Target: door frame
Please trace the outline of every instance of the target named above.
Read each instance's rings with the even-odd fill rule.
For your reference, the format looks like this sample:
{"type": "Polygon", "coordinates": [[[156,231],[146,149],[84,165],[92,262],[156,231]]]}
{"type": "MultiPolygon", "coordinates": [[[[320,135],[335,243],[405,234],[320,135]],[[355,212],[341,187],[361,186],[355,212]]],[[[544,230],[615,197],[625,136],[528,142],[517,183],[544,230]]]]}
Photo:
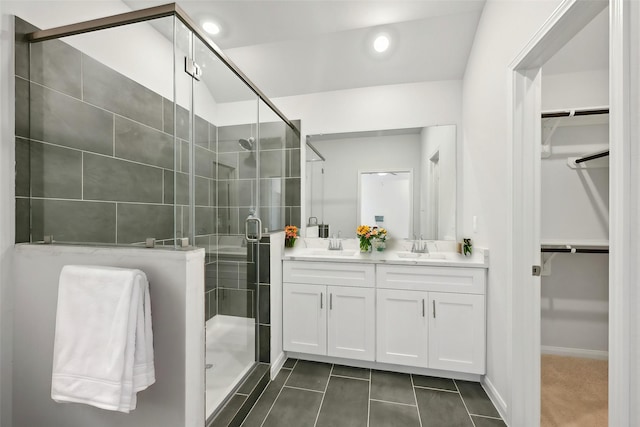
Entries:
{"type": "Polygon", "coordinates": [[[640,192],[637,186],[640,165],[639,144],[632,145],[632,135],[637,142],[640,125],[631,119],[639,114],[640,85],[637,81],[639,56],[640,5],[628,0],[591,1],[564,0],[508,67],[509,97],[509,134],[511,138],[509,167],[511,178],[510,190],[511,206],[509,225],[512,237],[509,243],[508,275],[512,284],[509,289],[511,305],[509,316],[511,331],[508,362],[511,380],[510,403],[508,410],[510,426],[535,427],[540,424],[540,278],[532,276],[531,265],[540,265],[540,163],[541,67],[549,59],[606,6],[610,5],[610,56],[609,60],[610,136],[610,212],[609,305],[609,426],[631,426],[638,422],[634,403],[637,399],[636,335],[638,320],[634,310],[639,298],[635,291],[638,280],[638,268],[635,264],[640,253],[638,216],[640,192]]]}

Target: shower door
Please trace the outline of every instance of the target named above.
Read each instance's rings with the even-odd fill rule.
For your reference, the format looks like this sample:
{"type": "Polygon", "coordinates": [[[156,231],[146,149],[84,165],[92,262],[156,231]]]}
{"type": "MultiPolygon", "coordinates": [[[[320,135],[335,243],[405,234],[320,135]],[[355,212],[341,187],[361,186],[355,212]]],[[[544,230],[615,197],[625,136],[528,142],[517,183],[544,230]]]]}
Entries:
{"type": "Polygon", "coordinates": [[[206,249],[205,294],[206,344],[206,418],[211,419],[254,366],[257,359],[258,338],[256,320],[258,301],[257,288],[260,227],[258,194],[259,154],[258,99],[253,91],[194,34],[191,40],[191,55],[182,60],[192,89],[192,104],[190,109],[191,141],[187,155],[191,158],[194,169],[190,183],[194,204],[191,233],[195,245],[206,249]]]}

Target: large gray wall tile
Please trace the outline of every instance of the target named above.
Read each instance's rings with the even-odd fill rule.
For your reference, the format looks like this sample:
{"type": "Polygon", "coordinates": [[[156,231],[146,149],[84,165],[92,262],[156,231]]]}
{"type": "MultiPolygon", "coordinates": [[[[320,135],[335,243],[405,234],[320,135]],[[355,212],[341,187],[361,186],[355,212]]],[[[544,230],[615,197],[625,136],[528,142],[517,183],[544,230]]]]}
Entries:
{"type": "Polygon", "coordinates": [[[142,242],[149,237],[153,237],[158,240],[172,238],[174,229],[174,213],[173,206],[167,205],[150,205],[140,204],[118,203],[118,220],[117,224],[118,230],[118,243],[123,244],[142,242]]]}
{"type": "Polygon", "coordinates": [[[81,98],[82,94],[81,84],[82,80],[81,71],[81,52],[60,40],[50,40],[31,44],[30,67],[31,72],[30,77],[31,81],[39,83],[43,85],[79,99],[81,98]]]}
{"type": "Polygon", "coordinates": [[[30,143],[28,139],[15,137],[15,196],[20,197],[29,197],[30,193],[30,143]]]}
{"type": "Polygon", "coordinates": [[[177,123],[174,123],[173,115],[174,113],[174,103],[166,98],[163,98],[163,116],[164,132],[173,135],[175,125],[177,124],[178,131],[177,132],[177,137],[185,140],[189,140],[189,111],[181,106],[179,105],[175,105],[177,116],[177,123]]]}
{"type": "Polygon", "coordinates": [[[249,318],[253,318],[253,291],[249,290],[228,289],[224,288],[218,288],[218,314],[249,318]]]}
{"type": "Polygon", "coordinates": [[[209,207],[195,207],[195,231],[196,235],[203,235],[214,234],[215,230],[215,208],[209,207]]]}
{"type": "Polygon", "coordinates": [[[103,154],[113,154],[113,114],[92,106],[73,98],[32,83],[30,87],[31,108],[30,113],[30,135],[32,139],[103,154]]]}
{"type": "Polygon", "coordinates": [[[26,34],[39,30],[38,28],[16,16],[15,17],[15,49],[14,53],[15,63],[15,75],[22,77],[25,79],[29,79],[29,44],[26,38],[26,34]]]}
{"type": "Polygon", "coordinates": [[[285,177],[285,165],[286,151],[282,150],[271,150],[260,152],[260,178],[270,178],[285,177]]]}
{"type": "Polygon", "coordinates": [[[238,177],[241,179],[255,179],[257,174],[256,171],[256,156],[254,152],[242,152],[238,154],[238,177]]]}
{"type": "Polygon", "coordinates": [[[15,238],[15,243],[26,243],[30,241],[30,199],[26,198],[16,198],[15,203],[15,219],[16,223],[15,238]]]}
{"type": "Polygon", "coordinates": [[[174,178],[174,172],[169,170],[164,170],[164,204],[172,204],[185,205],[189,204],[189,195],[188,191],[189,187],[188,178],[188,174],[176,173],[174,178]],[[175,186],[176,182],[178,190],[176,194],[175,192],[175,186]],[[176,196],[174,201],[174,194],[176,196]]]}
{"type": "Polygon", "coordinates": [[[260,203],[262,207],[283,206],[285,201],[284,198],[284,180],[281,178],[272,178],[264,179],[259,179],[260,183],[260,203]]]}
{"type": "Polygon", "coordinates": [[[287,150],[286,154],[287,160],[287,164],[286,177],[301,177],[301,166],[300,149],[290,149],[292,150],[287,150]]]}
{"type": "Polygon", "coordinates": [[[30,136],[30,104],[29,106],[30,93],[29,82],[23,78],[17,77],[15,79],[15,135],[27,138],[30,136]]]}
{"type": "Polygon", "coordinates": [[[33,241],[42,241],[44,235],[53,235],[54,239],[59,242],[94,243],[115,243],[116,219],[116,204],[102,202],[68,201],[41,199],[32,199],[31,203],[32,229],[32,235],[33,241]]]}
{"type": "Polygon", "coordinates": [[[158,129],[162,129],[163,115],[163,100],[161,96],[90,57],[82,55],[83,67],[83,92],[85,101],[108,110],[148,125],[158,129]]]}
{"type": "Polygon", "coordinates": [[[151,203],[163,203],[163,170],[158,168],[109,157],[102,156],[86,153],[84,156],[83,169],[84,199],[93,200],[140,202],[151,203]]]}
{"type": "Polygon", "coordinates": [[[30,145],[31,157],[31,174],[30,179],[32,197],[82,199],[82,155],[80,151],[32,141],[30,145]]]}
{"type": "Polygon", "coordinates": [[[120,117],[116,117],[115,126],[115,155],[118,157],[168,169],[174,169],[174,139],[169,135],[136,122],[120,117]]]}
{"type": "Polygon", "coordinates": [[[209,150],[209,124],[206,120],[201,117],[196,115],[195,118],[195,128],[194,141],[196,145],[201,146],[209,150]]]}
{"type": "Polygon", "coordinates": [[[285,202],[286,206],[301,206],[301,178],[286,178],[285,181],[285,202]]]}
{"type": "Polygon", "coordinates": [[[216,159],[215,153],[204,148],[199,146],[195,146],[195,173],[196,175],[208,178],[214,178],[214,163],[216,159]]]}
{"type": "MultiPolygon", "coordinates": [[[[195,177],[195,204],[201,206],[210,206],[210,199],[209,201],[210,193],[210,183],[213,181],[210,179],[199,177],[195,177]]],[[[215,183],[212,184],[215,185],[215,183]]]]}

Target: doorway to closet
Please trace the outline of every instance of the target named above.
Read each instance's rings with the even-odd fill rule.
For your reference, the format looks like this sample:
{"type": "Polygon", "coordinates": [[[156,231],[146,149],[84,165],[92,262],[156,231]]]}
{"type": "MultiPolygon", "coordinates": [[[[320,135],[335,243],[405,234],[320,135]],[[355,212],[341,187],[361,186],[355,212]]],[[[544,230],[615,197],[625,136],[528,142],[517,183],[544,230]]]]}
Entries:
{"type": "Polygon", "coordinates": [[[636,151],[631,136],[637,134],[638,124],[631,119],[637,112],[637,105],[629,101],[637,96],[637,51],[627,49],[637,43],[632,31],[640,21],[638,9],[621,0],[585,2],[572,0],[564,0],[510,65],[513,100],[510,111],[510,121],[512,133],[512,205],[510,223],[513,235],[509,245],[511,286],[509,295],[512,305],[510,347],[511,396],[509,412],[510,424],[525,427],[540,426],[541,282],[539,275],[542,257],[540,227],[542,112],[542,66],[608,6],[610,7],[609,58],[610,151],[609,244],[609,308],[609,339],[609,405],[608,424],[614,426],[636,425],[635,392],[634,368],[628,363],[634,355],[636,334],[633,285],[637,272],[636,215],[635,210],[638,200],[634,188],[638,175],[635,170],[636,158],[630,156],[636,151]]]}
{"type": "Polygon", "coordinates": [[[541,106],[540,193],[540,249],[541,255],[540,310],[540,374],[541,427],[577,427],[581,426],[606,427],[608,423],[609,242],[609,10],[608,6],[585,26],[562,48],[542,66],[541,106]]]}

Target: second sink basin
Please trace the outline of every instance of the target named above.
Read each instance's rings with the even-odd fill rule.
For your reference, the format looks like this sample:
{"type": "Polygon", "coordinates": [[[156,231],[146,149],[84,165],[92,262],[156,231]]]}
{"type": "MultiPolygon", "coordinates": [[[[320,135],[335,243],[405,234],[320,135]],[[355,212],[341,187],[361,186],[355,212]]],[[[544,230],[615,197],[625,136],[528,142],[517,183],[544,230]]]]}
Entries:
{"type": "Polygon", "coordinates": [[[396,253],[399,258],[410,259],[447,259],[446,254],[442,253],[424,253],[404,252],[398,252],[396,253]]]}

